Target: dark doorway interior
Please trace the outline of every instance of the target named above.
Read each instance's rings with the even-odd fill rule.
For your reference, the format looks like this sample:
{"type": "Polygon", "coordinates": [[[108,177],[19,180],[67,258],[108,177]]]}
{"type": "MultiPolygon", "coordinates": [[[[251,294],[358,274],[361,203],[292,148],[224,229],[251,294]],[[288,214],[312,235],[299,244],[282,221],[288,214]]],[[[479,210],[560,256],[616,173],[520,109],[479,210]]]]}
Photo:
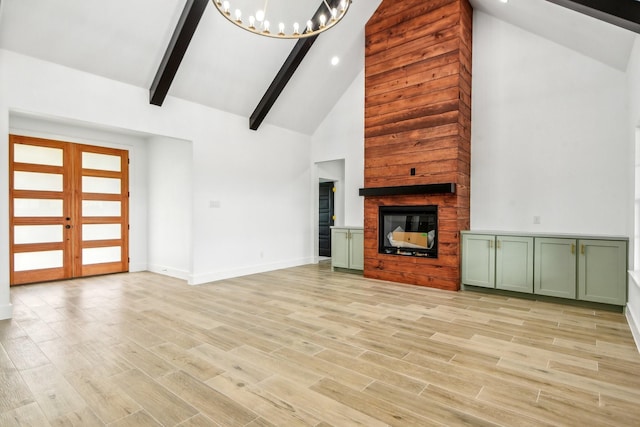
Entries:
{"type": "Polygon", "coordinates": [[[331,232],[330,228],[334,223],[334,182],[324,182],[319,184],[319,256],[331,257],[331,232]]]}

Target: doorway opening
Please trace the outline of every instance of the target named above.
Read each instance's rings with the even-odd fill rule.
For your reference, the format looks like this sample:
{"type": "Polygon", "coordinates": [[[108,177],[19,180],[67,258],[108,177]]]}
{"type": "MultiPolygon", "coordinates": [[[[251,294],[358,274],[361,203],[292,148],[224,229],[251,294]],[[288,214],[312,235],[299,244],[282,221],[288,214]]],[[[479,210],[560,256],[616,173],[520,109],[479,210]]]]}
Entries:
{"type": "Polygon", "coordinates": [[[128,151],[24,136],[10,135],[9,147],[10,163],[9,187],[10,191],[10,284],[14,285],[128,271],[129,267],[128,246],[129,187],[128,178],[128,151]]]}
{"type": "Polygon", "coordinates": [[[335,187],[333,181],[319,183],[319,199],[318,203],[319,207],[318,238],[318,254],[322,257],[331,257],[331,228],[334,224],[335,219],[334,200],[335,187]]]}

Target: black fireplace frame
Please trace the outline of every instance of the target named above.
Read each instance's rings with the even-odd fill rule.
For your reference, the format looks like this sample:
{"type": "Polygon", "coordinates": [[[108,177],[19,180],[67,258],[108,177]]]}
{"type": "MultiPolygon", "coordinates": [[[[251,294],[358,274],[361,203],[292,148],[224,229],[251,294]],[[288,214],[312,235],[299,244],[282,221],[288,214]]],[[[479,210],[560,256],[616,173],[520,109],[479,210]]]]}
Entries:
{"type": "Polygon", "coordinates": [[[408,256],[426,258],[438,258],[438,205],[411,205],[409,206],[379,206],[378,215],[378,252],[382,254],[408,256]],[[401,225],[399,221],[392,222],[388,229],[385,229],[385,216],[405,216],[403,232],[418,233],[426,237],[429,231],[434,230],[432,244],[429,248],[406,247],[393,246],[391,242],[386,235],[394,229],[396,224],[401,225]],[[420,218],[416,224],[413,220],[416,215],[420,218]],[[429,228],[435,225],[433,229],[429,228]]]}

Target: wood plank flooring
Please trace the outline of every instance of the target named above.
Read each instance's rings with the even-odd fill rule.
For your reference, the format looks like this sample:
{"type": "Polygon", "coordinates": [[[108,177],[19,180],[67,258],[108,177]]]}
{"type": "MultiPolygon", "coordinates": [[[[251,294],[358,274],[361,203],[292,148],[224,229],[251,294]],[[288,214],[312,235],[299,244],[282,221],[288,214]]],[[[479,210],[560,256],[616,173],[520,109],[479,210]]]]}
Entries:
{"type": "Polygon", "coordinates": [[[11,288],[14,318],[0,322],[0,426],[353,426],[516,426],[640,426],[640,357],[623,314],[466,291],[458,293],[371,280],[345,272],[331,272],[327,262],[190,287],[182,281],[150,273],[122,274],[11,288]]]}

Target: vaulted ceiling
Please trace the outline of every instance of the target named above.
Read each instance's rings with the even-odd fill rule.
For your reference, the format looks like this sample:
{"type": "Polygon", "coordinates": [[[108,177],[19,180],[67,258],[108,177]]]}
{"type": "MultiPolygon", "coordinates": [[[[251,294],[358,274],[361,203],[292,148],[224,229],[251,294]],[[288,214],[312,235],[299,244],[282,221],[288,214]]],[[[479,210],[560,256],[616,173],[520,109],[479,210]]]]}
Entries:
{"type": "MultiPolygon", "coordinates": [[[[163,56],[185,5],[185,0],[0,0],[0,48],[6,49],[144,88],[150,88],[163,56]]],[[[206,9],[170,88],[166,103],[177,97],[247,117],[252,113],[295,44],[294,40],[276,40],[253,35],[230,24],[210,4],[206,9]]],[[[382,0],[354,0],[343,22],[319,37],[266,118],[265,122],[308,134],[312,134],[363,67],[364,26],[382,0]],[[338,66],[331,66],[330,59],[337,55],[341,60],[338,66]]],[[[635,37],[634,33],[603,22],[544,0],[513,0],[505,4],[497,0],[471,0],[472,5],[477,9],[575,50],[620,70],[625,69],[635,37]]],[[[296,4],[311,16],[318,7],[320,0],[296,0],[296,4]]]]}

